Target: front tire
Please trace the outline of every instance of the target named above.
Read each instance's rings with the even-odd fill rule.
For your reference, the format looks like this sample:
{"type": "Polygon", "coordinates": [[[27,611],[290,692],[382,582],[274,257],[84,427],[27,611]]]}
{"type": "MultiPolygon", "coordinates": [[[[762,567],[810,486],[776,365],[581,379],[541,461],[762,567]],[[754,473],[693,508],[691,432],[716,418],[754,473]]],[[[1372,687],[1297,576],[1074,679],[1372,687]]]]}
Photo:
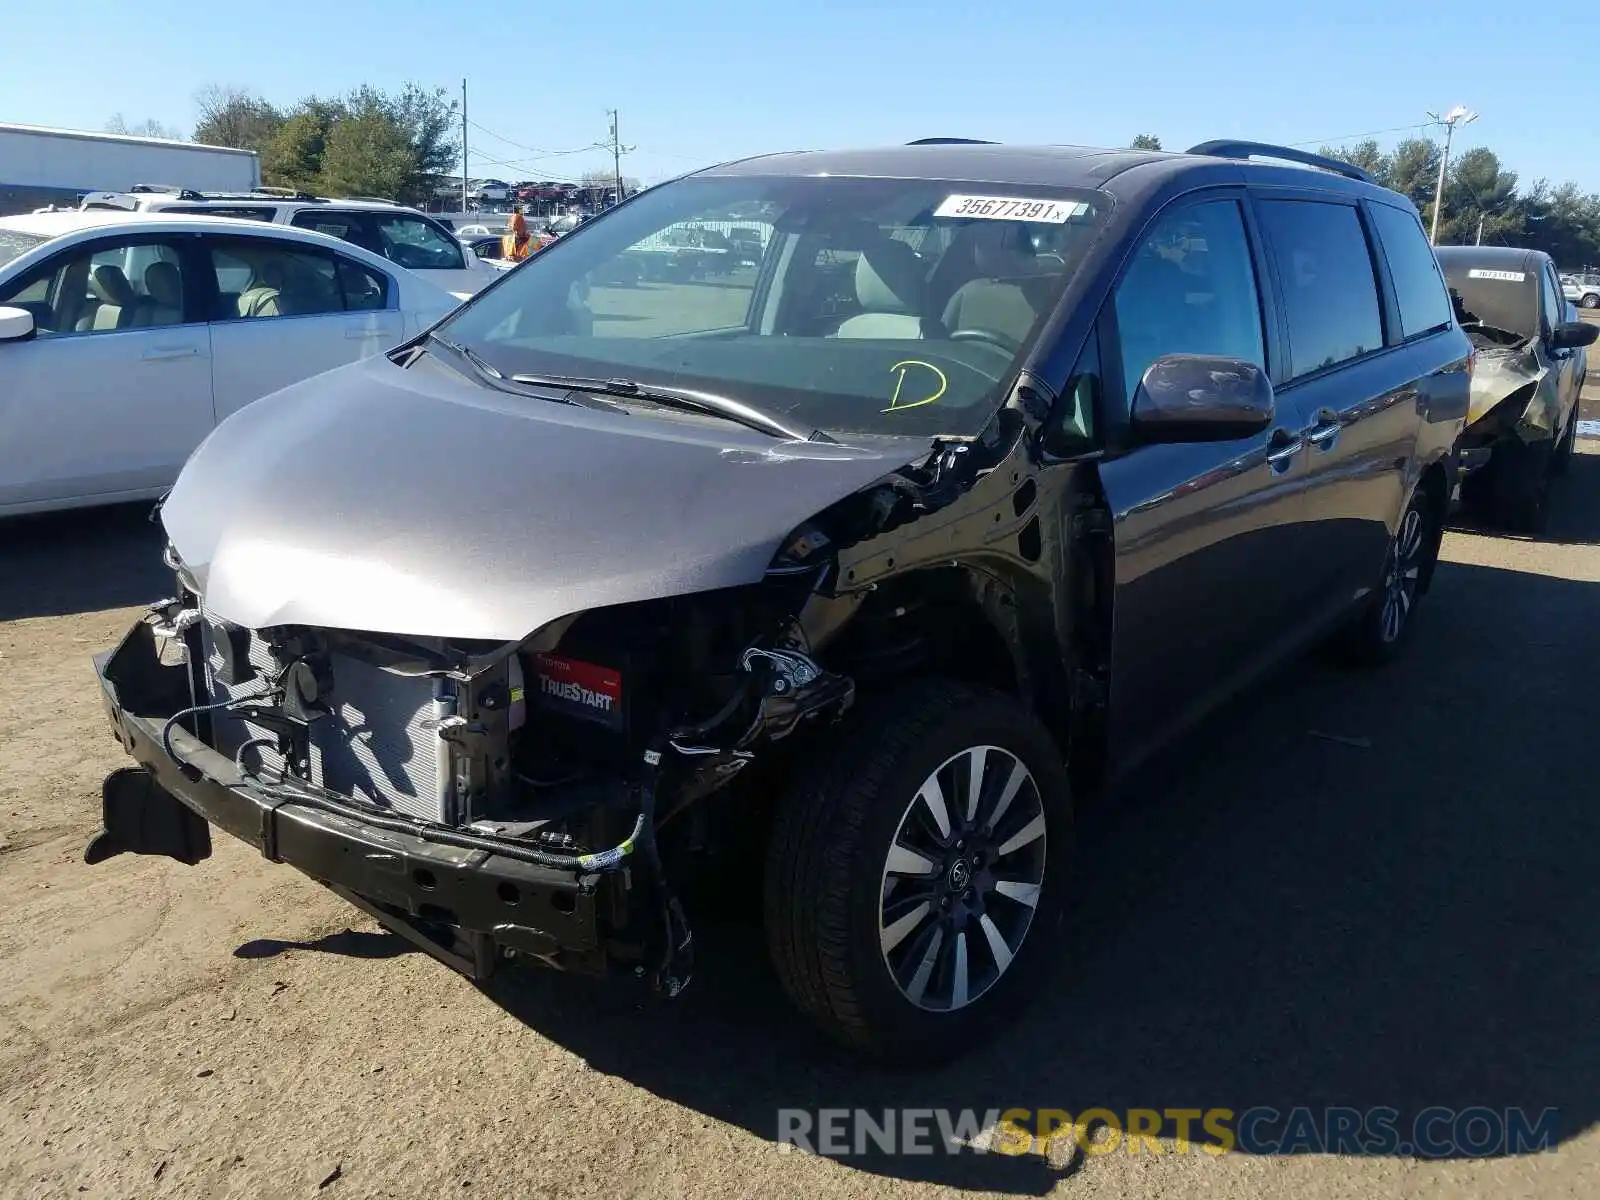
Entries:
{"type": "Polygon", "coordinates": [[[1002,1027],[1004,1016],[1037,991],[1059,952],[1072,828],[1066,769],[1055,741],[1026,709],[1001,693],[926,679],[857,709],[822,758],[781,800],[769,843],[764,904],[769,948],[780,980],[795,1003],[830,1036],[854,1051],[893,1061],[927,1065],[959,1056],[1002,1027]]]}
{"type": "Polygon", "coordinates": [[[1580,306],[1586,309],[1591,309],[1600,308],[1600,294],[1592,293],[1588,293],[1583,295],[1580,301],[1580,306]]]}
{"type": "Polygon", "coordinates": [[[1553,473],[1558,476],[1567,474],[1575,447],[1579,409],[1575,404],[1555,456],[1552,466],[1553,473]]]}
{"type": "Polygon", "coordinates": [[[1495,518],[1509,530],[1530,535],[1542,534],[1548,523],[1551,486],[1556,452],[1551,442],[1545,441],[1529,444],[1511,441],[1498,450],[1489,466],[1492,482],[1490,502],[1495,518]]]}

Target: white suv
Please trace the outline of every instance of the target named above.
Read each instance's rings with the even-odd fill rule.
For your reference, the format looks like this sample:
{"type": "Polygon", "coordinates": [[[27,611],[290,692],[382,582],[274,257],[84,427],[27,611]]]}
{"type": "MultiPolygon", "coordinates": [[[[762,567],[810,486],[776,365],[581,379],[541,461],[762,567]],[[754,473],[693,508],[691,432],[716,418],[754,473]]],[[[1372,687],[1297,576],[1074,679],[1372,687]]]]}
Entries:
{"type": "Polygon", "coordinates": [[[83,198],[79,208],[205,214],[284,224],[328,234],[368,250],[416,273],[459,299],[465,299],[499,277],[499,273],[470,253],[466,253],[449,228],[418,210],[392,202],[369,197],[333,199],[271,187],[236,193],[199,192],[188,189],[137,185],[126,192],[90,192],[83,198]]]}
{"type": "Polygon", "coordinates": [[[1584,273],[1564,276],[1562,280],[1565,298],[1582,308],[1589,309],[1600,308],[1600,273],[1584,273]]]}

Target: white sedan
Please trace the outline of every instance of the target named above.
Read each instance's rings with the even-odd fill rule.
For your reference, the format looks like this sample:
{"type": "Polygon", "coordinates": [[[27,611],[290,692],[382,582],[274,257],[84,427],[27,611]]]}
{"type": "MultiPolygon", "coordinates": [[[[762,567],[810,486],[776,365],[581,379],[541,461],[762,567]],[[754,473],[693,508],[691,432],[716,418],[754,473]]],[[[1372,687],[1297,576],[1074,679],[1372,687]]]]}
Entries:
{"type": "Polygon", "coordinates": [[[0,516],[157,497],[171,485],[189,454],[219,421],[246,404],[301,379],[390,348],[440,318],[458,303],[449,293],[376,254],[330,236],[294,228],[215,217],[74,210],[0,218],[0,516]]]}

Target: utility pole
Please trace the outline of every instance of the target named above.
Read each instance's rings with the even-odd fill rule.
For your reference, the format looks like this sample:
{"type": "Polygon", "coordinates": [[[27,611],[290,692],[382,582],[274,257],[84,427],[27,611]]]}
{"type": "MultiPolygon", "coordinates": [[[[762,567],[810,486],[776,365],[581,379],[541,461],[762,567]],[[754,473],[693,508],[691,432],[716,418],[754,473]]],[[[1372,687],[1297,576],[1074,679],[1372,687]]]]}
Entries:
{"type": "Polygon", "coordinates": [[[1480,211],[1475,242],[1475,246],[1481,246],[1482,240],[1485,214],[1480,211]]]}
{"type": "Polygon", "coordinates": [[[468,129],[467,114],[467,80],[463,77],[462,86],[462,213],[468,212],[468,198],[469,186],[467,133],[468,129]]]}
{"type": "Polygon", "coordinates": [[[612,108],[608,113],[610,120],[610,143],[603,144],[603,148],[609,148],[613,156],[615,189],[617,202],[621,202],[623,198],[623,184],[620,166],[621,154],[630,152],[637,147],[631,146],[621,146],[619,138],[618,111],[612,108]]]}
{"type": "Polygon", "coordinates": [[[1430,244],[1436,245],[1443,191],[1454,129],[1460,124],[1466,124],[1476,119],[1479,114],[1459,105],[1442,116],[1431,112],[1427,114],[1436,122],[1444,125],[1447,132],[1437,180],[1430,234],[1430,244]]]}

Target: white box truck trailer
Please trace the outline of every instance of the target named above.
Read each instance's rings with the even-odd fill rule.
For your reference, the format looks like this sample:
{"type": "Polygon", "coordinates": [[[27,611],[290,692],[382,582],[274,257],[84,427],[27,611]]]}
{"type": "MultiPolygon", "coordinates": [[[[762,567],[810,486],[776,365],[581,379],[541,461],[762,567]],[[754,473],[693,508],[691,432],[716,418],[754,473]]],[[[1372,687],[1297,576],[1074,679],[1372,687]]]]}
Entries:
{"type": "Polygon", "coordinates": [[[52,204],[75,207],[80,196],[91,191],[124,191],[138,183],[171,185],[209,191],[247,191],[261,184],[259,156],[251,151],[161,139],[0,123],[0,214],[26,212],[52,204]]]}

